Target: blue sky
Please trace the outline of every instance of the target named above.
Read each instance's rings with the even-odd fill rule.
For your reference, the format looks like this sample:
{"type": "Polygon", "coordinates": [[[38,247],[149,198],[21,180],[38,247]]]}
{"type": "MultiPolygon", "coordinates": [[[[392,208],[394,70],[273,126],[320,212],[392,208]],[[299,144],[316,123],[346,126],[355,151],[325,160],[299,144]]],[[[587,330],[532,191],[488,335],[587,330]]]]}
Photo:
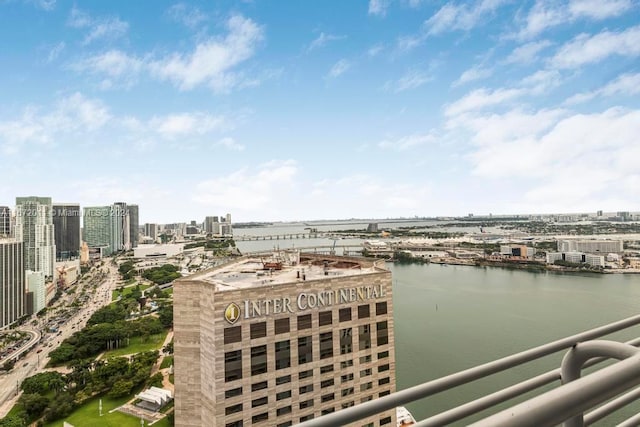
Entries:
{"type": "Polygon", "coordinates": [[[16,196],[37,195],[88,206],[123,201],[140,204],[141,222],[176,222],[229,213],[238,221],[453,215],[640,210],[640,2],[636,0],[503,1],[491,0],[449,2],[432,0],[183,2],[0,0],[0,172],[0,205],[14,205],[16,196]]]}

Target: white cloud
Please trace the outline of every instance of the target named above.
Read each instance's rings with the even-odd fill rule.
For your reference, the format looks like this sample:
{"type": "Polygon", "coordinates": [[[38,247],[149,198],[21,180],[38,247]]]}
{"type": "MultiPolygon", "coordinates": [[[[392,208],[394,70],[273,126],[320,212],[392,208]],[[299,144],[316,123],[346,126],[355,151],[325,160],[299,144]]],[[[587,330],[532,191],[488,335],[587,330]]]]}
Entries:
{"type": "Polygon", "coordinates": [[[568,2],[550,2],[543,0],[536,0],[536,2],[527,15],[523,27],[514,36],[519,39],[533,38],[547,29],[553,27],[566,23],[571,23],[579,19],[601,20],[613,17],[619,16],[634,7],[632,0],[572,0],[568,2]]]}
{"type": "Polygon", "coordinates": [[[483,79],[487,78],[491,76],[493,72],[491,69],[483,68],[479,66],[475,66],[462,73],[462,74],[451,86],[456,87],[462,85],[466,83],[483,79]]]}
{"type": "Polygon", "coordinates": [[[389,82],[385,84],[386,89],[398,93],[403,91],[415,89],[423,85],[428,82],[433,80],[433,77],[427,73],[423,71],[417,70],[411,70],[406,73],[399,79],[393,82],[389,82]]]}
{"type": "Polygon", "coordinates": [[[410,149],[429,143],[435,142],[436,138],[430,134],[425,135],[412,135],[406,136],[393,140],[387,139],[378,143],[378,147],[382,149],[390,149],[398,151],[404,151],[410,149]]]}
{"type": "Polygon", "coordinates": [[[240,144],[237,143],[233,138],[229,137],[224,137],[215,143],[216,146],[221,146],[229,150],[236,151],[244,151],[245,147],[244,145],[240,144]]]}
{"type": "Polygon", "coordinates": [[[50,49],[48,54],[47,57],[47,62],[52,62],[56,60],[65,47],[65,43],[64,42],[60,42],[55,45],[50,49]]]}
{"type": "Polygon", "coordinates": [[[109,111],[101,101],[90,99],[79,93],[75,93],[58,101],[47,113],[41,113],[40,109],[32,107],[27,108],[20,117],[12,120],[0,121],[0,140],[4,141],[1,147],[5,153],[17,153],[24,144],[31,143],[47,144],[54,143],[60,135],[84,134],[92,132],[104,126],[111,118],[109,111]]]}
{"type": "Polygon", "coordinates": [[[640,26],[635,26],[620,32],[616,32],[604,31],[595,35],[591,36],[584,34],[579,35],[569,42],[563,45],[556,53],[554,57],[550,60],[550,64],[554,67],[563,69],[576,68],[586,64],[598,62],[612,55],[633,57],[640,56],[640,26]]]}
{"type": "Polygon", "coordinates": [[[75,28],[84,29],[89,29],[83,41],[83,45],[87,45],[96,40],[101,39],[109,39],[113,40],[124,36],[128,32],[129,26],[128,22],[123,21],[116,17],[93,18],[88,14],[79,10],[74,6],[71,11],[68,21],[68,25],[75,28]]]}
{"type": "Polygon", "coordinates": [[[189,90],[204,83],[217,92],[226,92],[242,84],[243,78],[233,71],[236,66],[252,57],[258,44],[263,38],[263,29],[250,19],[237,15],[230,18],[227,23],[228,34],[222,38],[213,38],[198,44],[193,52],[187,54],[179,53],[173,53],[160,60],[151,61],[149,65],[152,75],[162,80],[168,80],[172,82],[182,90],[189,90]]]}
{"type": "Polygon", "coordinates": [[[108,76],[101,83],[102,88],[111,88],[119,84],[130,85],[136,81],[138,74],[142,71],[145,64],[143,60],[127,54],[119,50],[110,50],[103,53],[80,60],[70,65],[70,68],[76,71],[108,76]]]}
{"type": "Polygon", "coordinates": [[[351,64],[348,60],[344,59],[341,59],[333,65],[328,74],[328,77],[335,78],[341,75],[347,71],[351,68],[351,64]]]}
{"type": "Polygon", "coordinates": [[[529,64],[537,60],[539,53],[547,47],[551,46],[551,42],[547,40],[539,40],[541,41],[530,42],[520,46],[514,49],[510,55],[506,59],[506,63],[525,64],[529,64]]]}
{"type": "Polygon", "coordinates": [[[527,90],[520,88],[502,88],[491,90],[484,88],[474,90],[446,107],[444,112],[448,116],[453,116],[490,106],[498,105],[524,95],[527,90]]]}
{"type": "Polygon", "coordinates": [[[183,3],[177,3],[170,7],[167,11],[168,16],[174,20],[190,28],[196,28],[201,23],[208,19],[207,15],[200,11],[199,8],[183,3]]]}
{"type": "Polygon", "coordinates": [[[328,43],[332,41],[342,40],[347,37],[343,35],[337,35],[329,34],[321,32],[319,36],[311,42],[307,50],[307,51],[311,51],[318,48],[324,47],[328,43]]]}
{"type": "Polygon", "coordinates": [[[453,2],[447,3],[443,6],[430,18],[425,23],[428,35],[434,35],[457,30],[468,31],[479,24],[488,20],[488,16],[492,14],[500,7],[508,1],[505,0],[478,0],[472,4],[468,3],[457,4],[453,2]]]}
{"type": "Polygon", "coordinates": [[[384,47],[382,44],[377,44],[375,45],[370,47],[367,51],[367,55],[370,57],[374,57],[381,53],[383,51],[384,47]]]}
{"type": "Polygon", "coordinates": [[[260,165],[255,168],[243,168],[222,176],[206,180],[197,184],[193,201],[206,206],[214,211],[218,210],[233,211],[235,216],[255,216],[256,212],[261,212],[266,217],[281,211],[281,206],[288,204],[292,193],[295,193],[297,177],[299,170],[296,162],[292,160],[273,161],[260,165]]]}
{"type": "Polygon", "coordinates": [[[389,0],[369,0],[368,13],[374,15],[382,16],[386,15],[387,10],[389,5],[389,0]]]}
{"type": "Polygon", "coordinates": [[[640,73],[626,73],[619,76],[615,79],[599,89],[589,92],[585,92],[577,94],[569,98],[565,103],[570,105],[588,101],[596,97],[603,97],[616,95],[623,96],[630,96],[640,94],[640,73]]]}
{"type": "Polygon", "coordinates": [[[227,124],[224,116],[218,116],[200,112],[186,113],[172,114],[160,117],[156,116],[149,120],[148,126],[148,130],[155,132],[162,137],[166,139],[173,139],[196,135],[204,135],[214,131],[223,129],[227,124]]]}
{"type": "Polygon", "coordinates": [[[50,11],[54,9],[56,4],[56,0],[25,0],[25,3],[30,3],[41,9],[42,9],[46,11],[50,11]]]}

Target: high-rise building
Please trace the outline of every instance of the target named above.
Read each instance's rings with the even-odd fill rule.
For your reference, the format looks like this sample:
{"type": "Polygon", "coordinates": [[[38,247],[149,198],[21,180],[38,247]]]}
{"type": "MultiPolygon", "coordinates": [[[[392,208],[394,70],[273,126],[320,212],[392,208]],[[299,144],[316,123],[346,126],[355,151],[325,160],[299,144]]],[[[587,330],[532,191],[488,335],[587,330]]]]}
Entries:
{"type": "Polygon", "coordinates": [[[61,261],[70,260],[79,258],[80,242],[80,206],[77,204],[53,204],[53,217],[54,231],[56,250],[56,260],[61,261]]]}
{"type": "Polygon", "coordinates": [[[128,208],[129,218],[130,236],[130,240],[131,248],[134,248],[138,246],[139,238],[139,205],[129,205],[128,208]]]}
{"type": "Polygon", "coordinates": [[[158,237],[158,225],[156,224],[150,223],[146,223],[144,227],[144,234],[154,240],[158,237]]]}
{"type": "Polygon", "coordinates": [[[30,270],[43,272],[46,278],[52,278],[54,273],[55,249],[54,227],[53,222],[51,197],[17,197],[16,202],[15,239],[24,243],[25,263],[25,269],[30,270]]]}
{"type": "Polygon", "coordinates": [[[127,204],[123,202],[117,202],[112,205],[111,232],[111,246],[114,252],[130,249],[130,232],[129,217],[127,209],[127,204]]]}
{"type": "Polygon", "coordinates": [[[8,206],[0,206],[0,237],[10,237],[12,233],[11,230],[11,212],[8,206]]]}
{"type": "Polygon", "coordinates": [[[32,305],[31,310],[27,310],[27,314],[37,313],[46,306],[46,296],[47,292],[43,272],[36,272],[29,270],[25,270],[25,281],[28,292],[32,294],[32,305]]]}
{"type": "Polygon", "coordinates": [[[97,207],[85,207],[83,213],[83,239],[90,249],[100,248],[102,255],[107,256],[113,254],[112,239],[111,235],[112,229],[112,210],[111,206],[101,206],[97,207]]]}
{"type": "MultiPolygon", "coordinates": [[[[395,390],[394,322],[393,318],[391,273],[381,263],[355,258],[289,253],[271,259],[247,258],[178,280],[174,285],[175,426],[194,426],[222,427],[254,425],[259,422],[271,426],[288,426],[389,394],[395,390]]],[[[395,409],[359,421],[356,425],[396,425],[395,409]]]]}
{"type": "Polygon", "coordinates": [[[26,294],[24,280],[24,243],[11,239],[0,239],[0,329],[4,329],[19,319],[26,314],[26,294]]]}

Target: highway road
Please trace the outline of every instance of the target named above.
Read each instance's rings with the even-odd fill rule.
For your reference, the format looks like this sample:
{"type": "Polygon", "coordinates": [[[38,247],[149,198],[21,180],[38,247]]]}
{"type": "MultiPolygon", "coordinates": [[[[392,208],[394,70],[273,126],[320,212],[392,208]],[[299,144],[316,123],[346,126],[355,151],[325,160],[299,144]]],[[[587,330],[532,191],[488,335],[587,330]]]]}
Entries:
{"type": "MultiPolygon", "coordinates": [[[[111,302],[112,291],[117,287],[116,283],[118,278],[117,267],[110,265],[108,259],[102,269],[108,268],[108,273],[104,281],[97,287],[94,295],[76,314],[68,319],[59,329],[59,333],[49,333],[44,336],[41,343],[17,362],[13,370],[5,374],[0,374],[0,418],[4,418],[18,399],[17,391],[21,382],[28,377],[42,371],[47,363],[49,352],[57,348],[62,341],[83,328],[90,317],[95,311],[111,302]]],[[[81,293],[80,285],[76,292],[81,293]]]]}

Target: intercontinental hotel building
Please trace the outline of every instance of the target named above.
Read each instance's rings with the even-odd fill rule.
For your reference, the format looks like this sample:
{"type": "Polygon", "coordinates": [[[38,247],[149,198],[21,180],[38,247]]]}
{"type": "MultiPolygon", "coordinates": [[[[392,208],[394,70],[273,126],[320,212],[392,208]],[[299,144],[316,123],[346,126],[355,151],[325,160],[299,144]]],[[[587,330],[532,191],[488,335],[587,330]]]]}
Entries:
{"type": "MultiPolygon", "coordinates": [[[[264,259],[247,257],[179,280],[174,287],[175,426],[212,427],[269,426],[285,427],[356,405],[395,392],[395,366],[391,275],[382,262],[356,258],[302,254],[291,252],[264,259]]],[[[359,426],[396,426],[396,415],[393,409],[353,424],[359,426]]]]}

